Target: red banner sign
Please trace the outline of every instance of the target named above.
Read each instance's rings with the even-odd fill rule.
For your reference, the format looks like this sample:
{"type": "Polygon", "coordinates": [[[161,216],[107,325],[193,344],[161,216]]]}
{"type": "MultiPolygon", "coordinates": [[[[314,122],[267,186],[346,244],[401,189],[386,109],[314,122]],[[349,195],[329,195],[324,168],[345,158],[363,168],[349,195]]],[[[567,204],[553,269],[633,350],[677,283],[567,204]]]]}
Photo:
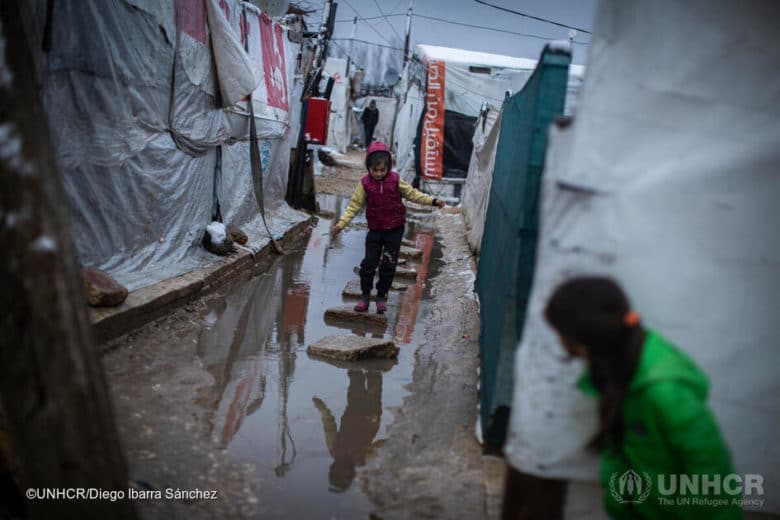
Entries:
{"type": "Polygon", "coordinates": [[[423,122],[420,164],[423,178],[439,180],[442,178],[442,172],[444,141],[445,91],[445,63],[437,60],[425,59],[427,70],[427,84],[425,114],[423,122]]]}
{"type": "Polygon", "coordinates": [[[263,64],[268,104],[274,107],[287,111],[289,110],[289,106],[287,90],[286,65],[285,61],[283,39],[283,30],[281,26],[274,23],[264,12],[260,17],[260,27],[263,64]]]}

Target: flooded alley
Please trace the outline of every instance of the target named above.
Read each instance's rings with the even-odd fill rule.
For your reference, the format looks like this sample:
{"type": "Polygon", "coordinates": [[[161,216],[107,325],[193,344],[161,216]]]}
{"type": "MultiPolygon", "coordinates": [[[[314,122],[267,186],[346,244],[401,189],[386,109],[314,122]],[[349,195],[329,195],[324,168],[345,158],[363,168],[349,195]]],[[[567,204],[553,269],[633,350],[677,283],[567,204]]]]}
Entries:
{"type": "MultiPolygon", "coordinates": [[[[149,517],[230,515],[251,518],[386,518],[418,516],[477,518],[484,510],[479,447],[473,435],[476,418],[477,314],[470,286],[474,283],[470,256],[461,236],[439,230],[444,222],[449,229],[461,217],[454,213],[409,212],[405,243],[423,252],[419,258],[405,260],[403,267],[417,271],[416,279],[397,276],[389,297],[386,327],[324,320],[325,309],[356,302],[356,297],[343,294],[349,283],[359,279],[353,270],[362,260],[365,231],[364,217],[333,240],[328,233],[333,218],[321,218],[298,249],[276,259],[266,273],[231,286],[113,342],[104,360],[116,405],[120,431],[128,452],[131,480],[138,489],[217,489],[221,499],[138,503],[149,517]],[[329,361],[308,356],[305,348],[323,337],[338,334],[391,338],[401,350],[397,360],[329,361]],[[458,313],[469,313],[463,320],[443,319],[458,313]],[[466,509],[446,511],[461,502],[470,504],[466,509]]],[[[341,193],[319,196],[320,209],[323,215],[339,215],[348,201],[341,193]]],[[[354,169],[332,170],[331,176],[354,175],[354,169]]]]}

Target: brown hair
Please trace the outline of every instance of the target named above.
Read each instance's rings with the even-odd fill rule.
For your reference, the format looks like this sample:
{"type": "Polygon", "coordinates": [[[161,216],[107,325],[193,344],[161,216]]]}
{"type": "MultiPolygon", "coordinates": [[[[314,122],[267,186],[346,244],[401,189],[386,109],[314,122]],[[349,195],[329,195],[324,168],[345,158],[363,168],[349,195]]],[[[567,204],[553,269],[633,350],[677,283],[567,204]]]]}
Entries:
{"type": "Polygon", "coordinates": [[[586,349],[592,382],[601,395],[599,406],[600,428],[591,446],[595,448],[603,448],[606,442],[622,443],[624,422],[623,408],[631,380],[635,373],[644,337],[644,330],[637,324],[626,323],[625,317],[630,310],[629,302],[623,291],[613,280],[603,277],[578,277],[561,284],[554,292],[545,309],[545,317],[552,327],[566,340],[582,345],[586,349]]]}
{"type": "Polygon", "coordinates": [[[383,165],[390,168],[391,160],[390,153],[382,151],[378,151],[371,154],[368,158],[366,163],[369,170],[373,169],[375,167],[381,166],[383,165]]]}

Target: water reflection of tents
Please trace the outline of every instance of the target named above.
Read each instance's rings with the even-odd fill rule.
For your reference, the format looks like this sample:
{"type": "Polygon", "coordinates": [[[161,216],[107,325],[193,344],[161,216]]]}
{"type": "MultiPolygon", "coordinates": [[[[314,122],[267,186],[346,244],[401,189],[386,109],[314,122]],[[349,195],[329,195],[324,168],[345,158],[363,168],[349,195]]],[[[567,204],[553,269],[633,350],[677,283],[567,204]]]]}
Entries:
{"type": "Polygon", "coordinates": [[[274,279],[268,275],[255,279],[238,289],[225,300],[223,308],[211,310],[218,315],[212,327],[203,331],[199,339],[198,353],[207,368],[215,378],[213,405],[216,409],[212,421],[212,430],[218,437],[222,446],[226,447],[240,428],[244,418],[252,411],[259,409],[265,396],[266,378],[261,354],[265,349],[273,331],[274,308],[265,304],[268,295],[273,294],[274,279]]]}

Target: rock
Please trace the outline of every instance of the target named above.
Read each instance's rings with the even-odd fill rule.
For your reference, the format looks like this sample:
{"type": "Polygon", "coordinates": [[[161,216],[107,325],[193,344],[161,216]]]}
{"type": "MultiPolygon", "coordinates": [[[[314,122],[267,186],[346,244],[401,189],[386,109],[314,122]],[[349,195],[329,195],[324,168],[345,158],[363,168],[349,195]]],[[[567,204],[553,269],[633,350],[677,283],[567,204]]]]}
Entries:
{"type": "Polygon", "coordinates": [[[225,255],[233,252],[233,240],[229,237],[226,226],[220,222],[212,221],[206,228],[202,243],[207,250],[218,255],[225,255]]]}
{"type": "Polygon", "coordinates": [[[248,242],[248,238],[246,234],[237,226],[230,224],[226,226],[227,235],[232,241],[242,245],[244,245],[248,242]]]}
{"type": "Polygon", "coordinates": [[[400,249],[400,256],[405,258],[412,259],[418,259],[422,257],[423,251],[419,249],[408,247],[402,246],[400,249]]]}
{"type": "MultiPolygon", "coordinates": [[[[417,271],[411,268],[397,267],[395,274],[395,278],[402,278],[408,281],[415,281],[417,277],[417,271]]],[[[359,274],[360,266],[354,266],[353,271],[357,274],[359,274]]],[[[374,276],[378,276],[378,269],[376,275],[374,276]]]]}
{"type": "MultiPolygon", "coordinates": [[[[358,298],[362,296],[362,292],[359,280],[350,280],[345,287],[341,296],[348,297],[358,298]]],[[[391,291],[405,291],[408,286],[401,284],[393,282],[391,286],[391,291]]],[[[376,297],[376,291],[374,290],[371,295],[372,297],[376,297]]]]}
{"type": "Polygon", "coordinates": [[[338,162],[328,150],[321,148],[317,150],[318,160],[324,165],[333,167],[338,165],[338,162]]]}
{"type": "Polygon", "coordinates": [[[124,302],[128,295],[128,290],[117,282],[107,274],[99,270],[87,267],[83,267],[81,271],[88,303],[89,305],[97,307],[102,306],[116,306],[124,302]]]}
{"type": "Polygon", "coordinates": [[[342,306],[326,309],[324,316],[325,321],[345,322],[350,323],[386,327],[387,325],[387,319],[386,314],[379,314],[372,312],[355,312],[352,306],[342,306]]]}
{"type": "Polygon", "coordinates": [[[317,212],[317,216],[318,216],[324,219],[332,219],[336,218],[336,212],[331,210],[322,210],[322,209],[317,212]]]}
{"type": "Polygon", "coordinates": [[[352,361],[377,358],[384,359],[392,359],[398,357],[399,349],[392,340],[360,337],[356,335],[333,335],[321,339],[307,348],[307,353],[311,356],[320,357],[342,361],[352,361]]]}
{"type": "Polygon", "coordinates": [[[413,241],[406,239],[402,239],[402,246],[404,246],[412,248],[416,248],[416,243],[413,241]]]}

